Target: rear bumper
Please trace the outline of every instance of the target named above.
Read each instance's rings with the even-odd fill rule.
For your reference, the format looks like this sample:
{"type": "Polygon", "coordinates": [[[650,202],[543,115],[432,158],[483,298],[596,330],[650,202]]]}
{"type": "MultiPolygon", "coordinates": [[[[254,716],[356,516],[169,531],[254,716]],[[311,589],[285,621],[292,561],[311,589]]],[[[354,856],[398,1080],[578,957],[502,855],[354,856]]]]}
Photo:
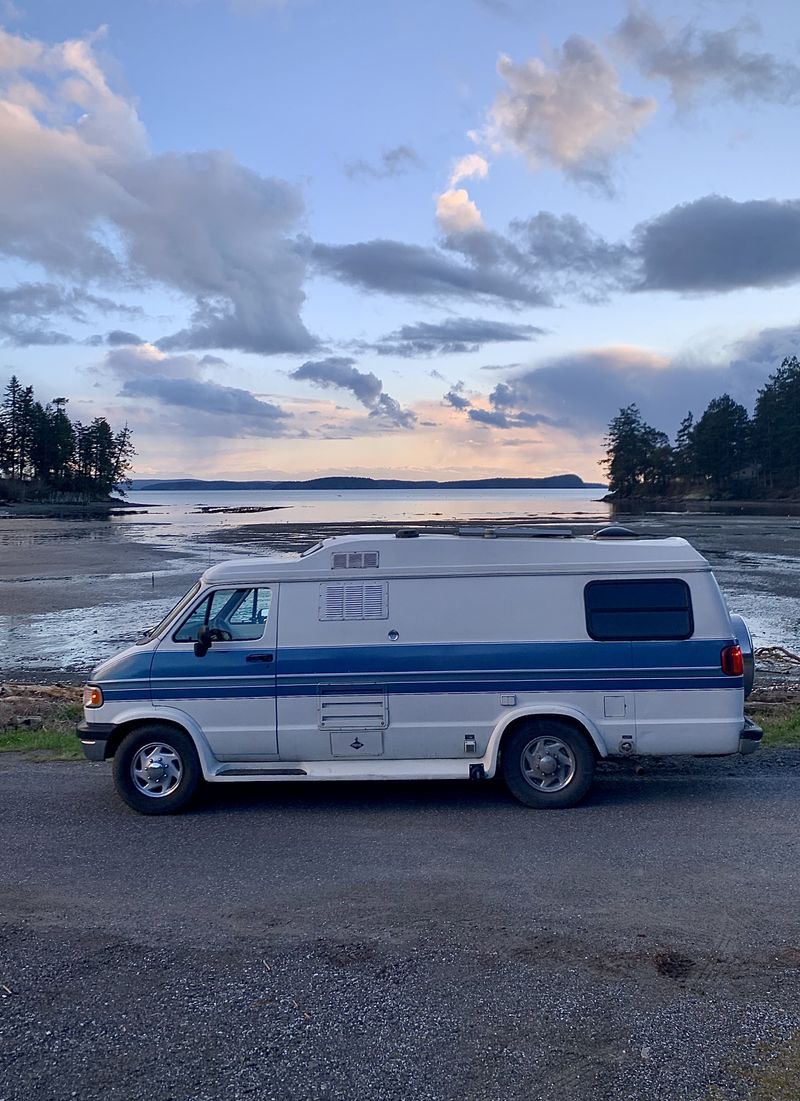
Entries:
{"type": "Polygon", "coordinates": [[[112,723],[89,723],[84,720],[78,724],[76,730],[86,757],[92,761],[101,761],[106,759],[106,752],[108,740],[112,737],[116,729],[116,725],[112,723]]]}
{"type": "Polygon", "coordinates": [[[744,754],[748,754],[753,752],[758,748],[763,737],[763,730],[756,724],[751,719],[745,718],[743,727],[740,735],[739,748],[739,753],[744,754]]]}

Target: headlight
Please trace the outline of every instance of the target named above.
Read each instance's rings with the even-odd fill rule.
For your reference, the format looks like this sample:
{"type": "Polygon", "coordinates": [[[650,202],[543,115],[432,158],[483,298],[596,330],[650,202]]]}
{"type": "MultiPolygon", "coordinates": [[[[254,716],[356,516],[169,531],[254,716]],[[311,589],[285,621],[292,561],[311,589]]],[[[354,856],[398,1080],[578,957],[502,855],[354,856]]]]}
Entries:
{"type": "Polygon", "coordinates": [[[104,703],[102,690],[98,687],[93,685],[85,685],[83,691],[83,705],[87,708],[100,708],[104,703]]]}

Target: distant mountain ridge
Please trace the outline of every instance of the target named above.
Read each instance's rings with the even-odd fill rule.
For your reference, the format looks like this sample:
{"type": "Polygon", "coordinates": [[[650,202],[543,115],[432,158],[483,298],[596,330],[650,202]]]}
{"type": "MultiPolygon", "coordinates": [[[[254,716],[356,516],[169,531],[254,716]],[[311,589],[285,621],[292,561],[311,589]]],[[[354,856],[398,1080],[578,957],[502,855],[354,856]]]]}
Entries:
{"type": "Polygon", "coordinates": [[[428,480],[374,479],[366,477],[336,476],[294,481],[245,480],[239,481],[225,480],[175,479],[136,480],[132,483],[134,491],[188,492],[194,490],[213,491],[280,490],[393,490],[438,489],[452,490],[467,489],[607,489],[605,483],[586,483],[577,475],[570,473],[540,478],[498,478],[444,481],[428,480]]]}

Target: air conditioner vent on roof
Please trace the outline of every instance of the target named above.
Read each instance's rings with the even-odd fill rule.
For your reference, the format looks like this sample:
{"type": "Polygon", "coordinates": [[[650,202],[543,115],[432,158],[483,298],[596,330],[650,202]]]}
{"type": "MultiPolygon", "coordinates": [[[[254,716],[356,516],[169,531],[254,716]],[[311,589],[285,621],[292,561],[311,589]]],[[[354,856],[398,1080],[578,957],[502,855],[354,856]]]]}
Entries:
{"type": "Polygon", "coordinates": [[[375,551],[367,551],[363,552],[336,552],[331,555],[331,569],[364,569],[377,568],[379,565],[379,552],[375,551]]]}

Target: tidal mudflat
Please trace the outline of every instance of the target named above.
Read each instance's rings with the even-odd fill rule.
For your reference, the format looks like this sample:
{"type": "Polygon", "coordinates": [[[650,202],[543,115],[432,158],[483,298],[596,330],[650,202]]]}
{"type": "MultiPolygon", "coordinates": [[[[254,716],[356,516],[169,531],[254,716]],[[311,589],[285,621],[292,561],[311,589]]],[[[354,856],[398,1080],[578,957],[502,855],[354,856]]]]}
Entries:
{"type": "MultiPolygon", "coordinates": [[[[487,522],[509,524],[555,522],[587,533],[609,520],[609,508],[603,502],[534,500],[529,508],[517,495],[506,503],[467,502],[444,499],[413,503],[356,502],[348,520],[346,501],[336,500],[329,510],[283,507],[269,522],[255,521],[252,515],[195,513],[198,502],[181,514],[154,506],[145,513],[99,521],[0,518],[0,678],[33,681],[79,681],[93,665],[121,648],[161,617],[207,565],[240,554],[293,554],[326,535],[360,531],[392,531],[404,526],[438,530],[470,522],[487,522]]],[[[686,537],[708,558],[731,607],[748,618],[758,646],[781,645],[800,652],[800,516],[740,516],[652,513],[625,520],[634,530],[660,536],[672,534],[686,537]]]]}

